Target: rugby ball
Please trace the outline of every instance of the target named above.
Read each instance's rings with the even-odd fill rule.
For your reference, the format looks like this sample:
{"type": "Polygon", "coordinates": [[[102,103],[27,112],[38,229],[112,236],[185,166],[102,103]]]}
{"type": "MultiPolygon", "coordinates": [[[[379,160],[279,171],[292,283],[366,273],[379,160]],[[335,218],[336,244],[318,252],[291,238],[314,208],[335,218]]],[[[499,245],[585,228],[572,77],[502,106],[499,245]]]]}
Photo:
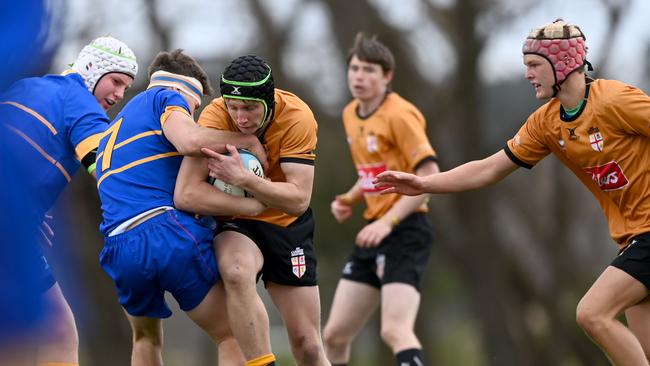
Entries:
{"type": "MultiPolygon", "coordinates": [[[[259,177],[264,178],[263,168],[261,163],[254,154],[244,149],[238,149],[242,163],[244,167],[259,177]]],[[[208,181],[215,187],[228,194],[241,197],[253,197],[253,195],[241,188],[211,177],[208,181]]]]}

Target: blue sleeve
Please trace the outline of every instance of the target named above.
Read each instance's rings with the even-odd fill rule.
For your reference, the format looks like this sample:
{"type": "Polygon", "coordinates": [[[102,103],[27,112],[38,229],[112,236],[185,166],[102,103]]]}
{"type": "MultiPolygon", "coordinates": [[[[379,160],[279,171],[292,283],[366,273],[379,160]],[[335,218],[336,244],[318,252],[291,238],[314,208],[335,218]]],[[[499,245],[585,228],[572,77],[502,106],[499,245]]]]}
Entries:
{"type": "Polygon", "coordinates": [[[181,107],[186,110],[189,114],[190,109],[188,104],[184,97],[178,92],[173,90],[165,89],[164,88],[154,95],[154,111],[155,115],[160,116],[165,112],[167,108],[172,107],[181,107]]]}
{"type": "MultiPolygon", "coordinates": [[[[104,132],[110,122],[106,114],[94,96],[85,89],[75,86],[68,89],[67,93],[64,98],[64,121],[69,140],[76,151],[80,150],[86,152],[96,148],[99,140],[98,136],[104,132]]],[[[77,158],[82,159],[85,154],[83,153],[77,158]]]]}

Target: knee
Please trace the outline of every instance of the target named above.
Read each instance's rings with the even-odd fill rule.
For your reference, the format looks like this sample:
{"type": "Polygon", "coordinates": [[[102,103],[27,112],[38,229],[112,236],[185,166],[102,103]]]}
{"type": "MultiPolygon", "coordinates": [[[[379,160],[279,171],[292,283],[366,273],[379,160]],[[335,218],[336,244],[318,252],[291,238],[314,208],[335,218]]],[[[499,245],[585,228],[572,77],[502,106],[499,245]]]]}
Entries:
{"type": "Polygon", "coordinates": [[[576,322],[587,334],[592,335],[601,332],[606,329],[607,323],[607,317],[603,314],[599,312],[592,306],[586,301],[582,300],[578,305],[576,311],[576,322]]]}
{"type": "Polygon", "coordinates": [[[79,339],[73,316],[64,316],[49,323],[47,327],[47,343],[51,344],[55,344],[59,347],[67,349],[77,350],[79,345],[79,339]]]}
{"type": "Polygon", "coordinates": [[[304,334],[291,337],[291,342],[294,355],[299,364],[303,365],[307,364],[308,365],[317,364],[322,355],[324,355],[321,342],[319,336],[310,336],[304,334]]]}
{"type": "Polygon", "coordinates": [[[225,286],[229,288],[236,287],[240,287],[252,285],[255,285],[255,280],[256,272],[253,267],[239,261],[236,261],[225,266],[220,266],[220,273],[225,286]]]}
{"type": "Polygon", "coordinates": [[[331,326],[327,325],[323,331],[323,340],[324,344],[327,349],[335,349],[346,346],[350,340],[346,337],[344,333],[338,330],[331,326]]]}
{"type": "Polygon", "coordinates": [[[392,322],[386,322],[381,325],[380,335],[382,339],[387,345],[392,346],[396,344],[399,341],[404,339],[407,333],[412,333],[412,330],[403,329],[404,327],[396,323],[392,322]]]}
{"type": "Polygon", "coordinates": [[[162,348],[163,340],[162,333],[157,330],[146,328],[138,328],[133,330],[133,340],[134,344],[140,343],[144,343],[149,344],[157,348],[162,348]]]}

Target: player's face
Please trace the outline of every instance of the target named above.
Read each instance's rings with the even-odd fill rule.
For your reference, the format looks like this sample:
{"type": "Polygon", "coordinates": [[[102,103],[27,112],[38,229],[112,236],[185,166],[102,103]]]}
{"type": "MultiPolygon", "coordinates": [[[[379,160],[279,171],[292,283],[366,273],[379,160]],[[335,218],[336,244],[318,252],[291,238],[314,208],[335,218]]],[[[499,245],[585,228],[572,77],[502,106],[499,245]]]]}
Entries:
{"type": "Polygon", "coordinates": [[[133,77],[120,73],[108,73],[101,77],[96,86],[94,92],[95,97],[105,111],[107,111],[113,106],[121,101],[124,97],[126,90],[130,87],[133,82],[133,77]]]}
{"type": "Polygon", "coordinates": [[[524,57],[524,62],[526,69],[525,77],[533,86],[535,90],[535,95],[537,99],[547,99],[552,97],[554,92],[553,87],[555,80],[552,67],[549,61],[542,56],[531,54],[526,54],[524,57]]]}
{"type": "Polygon", "coordinates": [[[246,100],[242,100],[230,98],[224,98],[227,109],[230,116],[242,133],[249,134],[255,133],[258,129],[264,116],[264,106],[261,102],[246,100]]]}
{"type": "Polygon", "coordinates": [[[383,98],[386,92],[388,86],[392,78],[392,72],[384,74],[382,67],[378,64],[361,61],[355,54],[351,59],[348,65],[348,86],[353,97],[358,99],[363,102],[367,101],[371,101],[377,98],[383,98]]]}

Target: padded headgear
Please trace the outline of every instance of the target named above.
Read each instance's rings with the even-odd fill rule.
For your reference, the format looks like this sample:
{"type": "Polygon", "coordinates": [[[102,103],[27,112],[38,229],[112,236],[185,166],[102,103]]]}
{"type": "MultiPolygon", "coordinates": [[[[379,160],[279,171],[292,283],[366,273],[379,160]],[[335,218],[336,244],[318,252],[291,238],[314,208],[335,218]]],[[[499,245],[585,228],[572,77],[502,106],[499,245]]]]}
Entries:
{"type": "Polygon", "coordinates": [[[591,66],[586,59],[587,47],[585,43],[586,38],[578,26],[566,23],[561,18],[551,23],[546,24],[532,31],[527,37],[523,45],[523,54],[535,54],[546,58],[550,63],[554,71],[555,83],[554,88],[559,91],[559,87],[573,71],[580,69],[586,63],[591,71],[591,66]]]}
{"type": "Polygon", "coordinates": [[[138,67],[135,55],[131,49],[124,43],[110,36],[97,38],[83,48],[75,61],[71,66],[74,71],[80,74],[83,78],[89,91],[93,93],[98,81],[106,74],[116,72],[125,74],[135,78],[138,70],[138,67]]]}
{"type": "Polygon", "coordinates": [[[221,76],[220,83],[220,91],[223,98],[228,98],[257,101],[263,104],[265,109],[264,116],[257,129],[262,128],[274,109],[275,104],[274,83],[271,67],[264,60],[255,55],[246,55],[234,59],[226,68],[221,76]]]}

